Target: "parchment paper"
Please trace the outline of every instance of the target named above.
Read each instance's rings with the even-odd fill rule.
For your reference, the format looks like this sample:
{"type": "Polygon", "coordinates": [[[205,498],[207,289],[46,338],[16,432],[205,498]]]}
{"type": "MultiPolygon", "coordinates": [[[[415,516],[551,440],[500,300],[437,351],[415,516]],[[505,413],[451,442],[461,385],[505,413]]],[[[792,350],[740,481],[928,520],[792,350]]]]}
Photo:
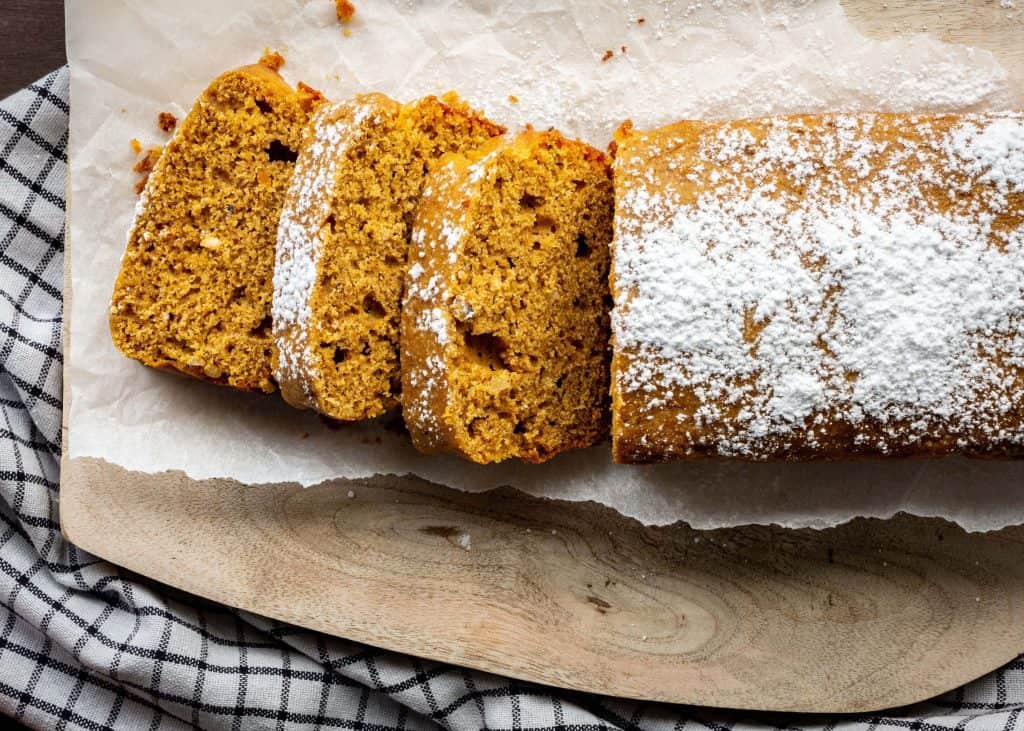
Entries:
{"type": "Polygon", "coordinates": [[[884,42],[865,39],[851,26],[836,0],[812,2],[696,2],[537,0],[501,3],[490,0],[357,0],[357,19],[344,35],[330,0],[76,0],[67,3],[68,53],[72,69],[70,248],[71,264],[69,458],[91,456],[140,471],[184,470],[191,478],[232,477],[250,484],[292,480],[309,486],[329,478],[412,473],[459,489],[480,490],[507,484],[537,495],[602,502],[649,525],[684,520],[700,528],[752,523],[821,527],[859,516],[887,516],[898,510],[953,519],[969,530],[986,530],[1024,521],[1024,464],[959,459],[790,465],[726,463],[635,467],[611,466],[607,446],[566,454],[544,465],[473,466],[452,458],[418,456],[404,438],[373,423],[331,430],[310,413],[293,411],[277,398],[242,394],[144,368],[116,352],[107,329],[107,307],[134,205],[131,137],[152,144],[166,141],[154,125],[157,112],[171,109],[181,117],[209,80],[222,70],[256,60],[266,46],[284,52],[286,78],[308,82],[336,100],[362,90],[379,90],[404,100],[453,88],[508,127],[553,125],[603,147],[620,121],[630,116],[641,129],[687,117],[715,117],[807,111],[998,109],[1019,105],[1000,66],[988,52],[944,45],[920,35],[884,42]]]}

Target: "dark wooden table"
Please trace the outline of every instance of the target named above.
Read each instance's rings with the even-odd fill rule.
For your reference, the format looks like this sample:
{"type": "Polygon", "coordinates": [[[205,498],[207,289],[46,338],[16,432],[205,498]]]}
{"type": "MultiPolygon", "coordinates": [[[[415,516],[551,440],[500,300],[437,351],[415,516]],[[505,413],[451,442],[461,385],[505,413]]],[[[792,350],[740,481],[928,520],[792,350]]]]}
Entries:
{"type": "MultiPolygon", "coordinates": [[[[59,66],[65,63],[64,5],[63,0],[0,0],[0,98],[5,97],[59,66]]],[[[5,727],[19,729],[25,727],[12,722],[6,722],[5,727]]]]}
{"type": "Polygon", "coordinates": [[[63,0],[0,0],[0,98],[5,97],[57,67],[65,63],[64,5],[63,0]]]}

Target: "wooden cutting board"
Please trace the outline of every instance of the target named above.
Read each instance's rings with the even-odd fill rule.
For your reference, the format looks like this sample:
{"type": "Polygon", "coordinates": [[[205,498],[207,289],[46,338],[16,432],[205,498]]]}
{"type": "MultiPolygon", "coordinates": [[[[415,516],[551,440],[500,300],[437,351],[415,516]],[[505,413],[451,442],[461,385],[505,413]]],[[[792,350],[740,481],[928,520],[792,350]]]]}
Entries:
{"type": "MultiPolygon", "coordinates": [[[[70,540],[94,554],[180,589],[271,617],[373,645],[562,687],[637,698],[733,708],[827,712],[871,711],[923,700],[991,671],[1024,651],[1024,527],[973,535],[942,521],[900,515],[890,520],[861,520],[823,532],[758,526],[698,533],[682,525],[650,529],[599,505],[539,500],[508,490],[474,496],[406,478],[330,483],[304,490],[294,484],[250,487],[228,480],[194,481],[179,473],[135,474],[97,459],[64,460],[61,483],[61,527],[70,540]]],[[[847,11],[864,32],[880,37],[920,31],[993,50],[1018,81],[1024,83],[1024,23],[992,0],[959,3],[917,0],[847,0],[847,11]]]]}
{"type": "Polygon", "coordinates": [[[227,480],[193,481],[176,472],[154,476],[129,472],[94,459],[74,459],[64,465],[61,500],[62,529],[74,543],[119,565],[192,593],[296,624],[386,648],[568,688],[639,698],[738,708],[832,712],[865,711],[914,702],[946,691],[1001,665],[1024,649],[1024,528],[972,535],[941,521],[902,516],[889,520],[864,520],[826,531],[754,527],[698,533],[682,525],[649,529],[599,505],[548,501],[509,491],[471,495],[409,478],[330,483],[304,490],[296,485],[249,487],[227,480]]]}

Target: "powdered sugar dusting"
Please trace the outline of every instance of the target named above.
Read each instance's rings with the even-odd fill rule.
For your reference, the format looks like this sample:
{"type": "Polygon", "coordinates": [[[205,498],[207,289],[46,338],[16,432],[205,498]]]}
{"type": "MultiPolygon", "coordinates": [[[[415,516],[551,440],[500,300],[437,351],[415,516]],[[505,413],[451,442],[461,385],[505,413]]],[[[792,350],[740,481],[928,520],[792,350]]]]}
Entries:
{"type": "Polygon", "coordinates": [[[272,307],[273,332],[279,353],[275,376],[281,385],[294,384],[299,387],[307,405],[312,405],[313,397],[309,385],[319,365],[308,338],[308,328],[312,314],[310,304],[315,286],[321,246],[321,230],[331,210],[330,194],[345,148],[352,144],[362,126],[370,117],[376,105],[368,101],[325,105],[314,114],[307,134],[311,135],[297,159],[290,189],[279,221],[273,282],[274,288],[272,307]]]}
{"type": "Polygon", "coordinates": [[[1024,127],[1018,118],[997,118],[983,125],[967,122],[959,126],[951,136],[950,149],[962,162],[967,171],[981,182],[991,183],[1002,193],[1024,193],[1024,127]]]}
{"type": "Polygon", "coordinates": [[[452,342],[452,321],[447,311],[449,294],[446,284],[446,272],[456,261],[460,244],[466,233],[461,223],[463,212],[455,203],[467,197],[472,187],[483,179],[482,168],[471,166],[463,175],[453,161],[437,167],[430,176],[411,235],[412,247],[403,303],[402,366],[403,388],[403,415],[410,427],[418,430],[428,440],[436,436],[440,425],[436,415],[438,404],[443,401],[445,369],[445,350],[452,342]]]}
{"type": "Polygon", "coordinates": [[[854,427],[852,450],[887,453],[937,441],[942,449],[982,449],[1024,444],[1024,229],[1020,198],[1014,207],[1007,195],[1024,191],[1024,117],[1013,113],[952,119],[832,116],[818,127],[799,118],[759,120],[751,124],[693,125],[688,133],[656,139],[651,157],[631,157],[631,142],[622,143],[618,174],[623,173],[614,245],[617,298],[613,327],[619,353],[616,385],[633,406],[626,427],[650,430],[641,448],[668,458],[695,451],[752,457],[823,448],[842,451],[832,432],[836,422],[854,427]],[[670,150],[695,136],[700,149],[691,157],[670,150]],[[658,160],[664,148],[660,173],[641,168],[658,160]]]}

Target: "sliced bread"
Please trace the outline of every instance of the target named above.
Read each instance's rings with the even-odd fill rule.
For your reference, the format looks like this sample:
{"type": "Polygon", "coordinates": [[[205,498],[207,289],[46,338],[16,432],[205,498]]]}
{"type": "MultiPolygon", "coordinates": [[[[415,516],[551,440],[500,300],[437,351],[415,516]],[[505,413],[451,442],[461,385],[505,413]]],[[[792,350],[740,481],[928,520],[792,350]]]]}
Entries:
{"type": "Polygon", "coordinates": [[[227,72],[209,84],[161,155],[142,193],[112,298],[109,320],[113,341],[124,354],[149,366],[182,372],[198,378],[247,390],[270,392],[274,390],[271,368],[273,346],[270,321],[275,238],[279,214],[289,185],[303,129],[320,96],[305,89],[296,92],[268,65],[258,64],[227,72]]]}
{"type": "Polygon", "coordinates": [[[604,437],[608,426],[609,244],[612,237],[613,187],[609,162],[600,151],[556,133],[528,130],[511,139],[499,139],[468,155],[448,155],[430,176],[414,228],[401,329],[403,414],[415,445],[422,451],[455,453],[480,464],[514,457],[539,463],[565,450],[591,445],[604,437]]]}
{"type": "Polygon", "coordinates": [[[404,106],[380,94],[367,94],[345,103],[324,106],[313,118],[307,130],[278,231],[273,312],[277,357],[275,372],[284,398],[295,407],[312,408],[337,421],[373,418],[396,406],[399,395],[398,335],[401,297],[411,225],[427,171],[443,153],[475,148],[503,130],[451,95],[440,99],[431,96],[404,106]]]}

